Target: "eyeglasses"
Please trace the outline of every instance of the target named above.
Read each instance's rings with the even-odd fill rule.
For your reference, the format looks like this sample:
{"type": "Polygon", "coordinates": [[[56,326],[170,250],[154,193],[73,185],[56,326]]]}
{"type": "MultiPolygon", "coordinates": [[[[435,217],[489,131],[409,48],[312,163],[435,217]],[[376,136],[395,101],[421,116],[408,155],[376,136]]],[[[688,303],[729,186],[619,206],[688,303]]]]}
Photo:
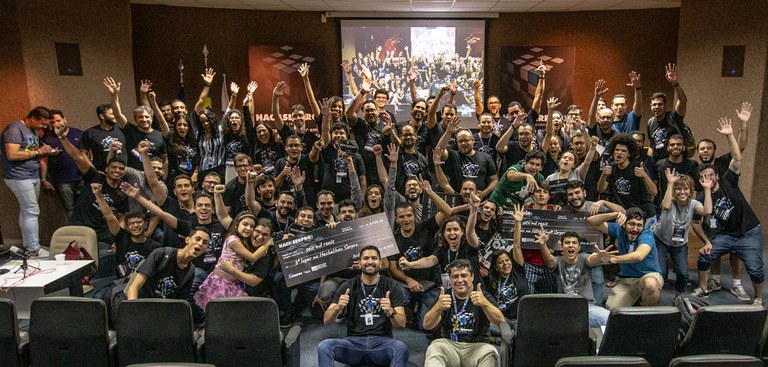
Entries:
{"type": "Polygon", "coordinates": [[[254,238],[255,237],[270,237],[271,235],[270,233],[255,231],[253,233],[254,238]]]}
{"type": "Polygon", "coordinates": [[[214,185],[219,184],[219,182],[210,180],[206,181],[203,181],[203,184],[206,185],[214,185]]]}

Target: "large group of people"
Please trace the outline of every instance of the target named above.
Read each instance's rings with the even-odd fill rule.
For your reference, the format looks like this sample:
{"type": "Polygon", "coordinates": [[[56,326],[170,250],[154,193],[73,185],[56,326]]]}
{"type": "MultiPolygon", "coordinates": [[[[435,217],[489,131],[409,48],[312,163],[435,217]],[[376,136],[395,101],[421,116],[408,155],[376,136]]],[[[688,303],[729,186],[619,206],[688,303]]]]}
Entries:
{"type": "MultiPolygon", "coordinates": [[[[239,87],[233,82],[230,102],[222,116],[204,104],[216,72],[208,68],[202,76],[205,86],[192,110],[178,99],[162,103],[149,80],[140,81],[140,98],[129,122],[120,99],[120,82],[106,77],[103,82],[111,102],[96,106],[97,124],[83,131],[72,127],[62,111],[39,107],[3,130],[3,177],[20,205],[19,222],[25,248],[34,255],[40,252],[38,199],[41,189],[58,192],[71,224],[93,227],[104,252],[115,252],[114,279],[135,278],[125,290],[126,298],[150,297],[188,299],[197,323],[203,323],[207,303],[219,297],[258,296],[275,298],[283,325],[289,325],[305,311],[326,323],[346,322],[348,337],[320,342],[317,349],[320,366],[342,363],[404,366],[408,358],[408,346],[392,337],[392,327],[422,330],[433,340],[426,352],[425,365],[496,365],[496,349],[488,345],[490,324],[507,323],[515,329],[518,302],[525,294],[560,293],[581,295],[588,300],[590,325],[605,325],[610,309],[635,305],[656,306],[673,261],[674,292],[702,297],[720,288],[719,257],[730,253],[733,276],[732,293],[741,301],[762,305],[763,236],[759,221],[739,187],[739,176],[752,106],[745,102],[737,111],[737,123],[724,116],[711,129],[728,140],[728,153],[717,157],[715,142],[706,138],[695,142],[683,121],[688,103],[674,64],[668,64],[664,74],[674,91],[673,99],[660,92],[651,95],[647,134],[639,131],[644,104],[640,74],[628,74],[634,100],[621,93],[607,99],[605,81],[596,81],[591,107],[569,106],[562,113],[557,98],[545,98],[546,67],[540,67],[535,101],[526,113],[520,102],[511,101],[505,109],[496,95],[477,106],[477,130],[459,128],[460,119],[451,100],[456,86],[446,85],[424,100],[415,92],[408,121],[396,121],[377,96],[402,91],[375,89],[370,75],[352,84],[355,96],[347,106],[339,96],[317,99],[312,92],[308,65],[298,70],[308,91],[309,106],[293,105],[289,121],[284,121],[277,105],[286,83],[273,86],[273,122],[253,123],[253,96],[257,83],[248,84],[241,109],[237,109],[239,87]],[[363,246],[351,268],[288,288],[274,244],[315,229],[385,212],[399,253],[384,258],[377,247],[363,246]],[[521,223],[529,210],[569,211],[587,214],[587,222],[605,236],[606,247],[586,250],[579,232],[559,234],[560,252],[553,252],[548,245],[552,233],[540,227],[533,247],[523,248],[521,223]],[[698,286],[688,288],[688,246],[690,228],[704,243],[697,260],[698,286]],[[501,216],[511,214],[515,222],[512,239],[501,233],[501,216]],[[754,298],[741,285],[742,262],[752,283],[754,298]],[[545,112],[546,127],[537,130],[535,123],[545,112]],[[308,110],[318,117],[314,123],[303,118],[308,110]],[[602,269],[619,271],[613,280],[602,269]]],[[[475,95],[480,100],[480,80],[473,80],[475,95]]],[[[110,295],[108,287],[94,293],[110,295]]]]}

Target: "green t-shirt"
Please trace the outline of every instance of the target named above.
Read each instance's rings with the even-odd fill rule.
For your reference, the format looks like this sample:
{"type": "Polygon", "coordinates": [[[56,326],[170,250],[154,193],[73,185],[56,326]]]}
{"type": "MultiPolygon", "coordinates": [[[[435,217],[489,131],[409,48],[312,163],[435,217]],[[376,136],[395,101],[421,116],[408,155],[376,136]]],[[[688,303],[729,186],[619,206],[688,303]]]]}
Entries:
{"type": "MultiPolygon", "coordinates": [[[[507,177],[507,173],[511,171],[516,172],[525,172],[523,164],[516,164],[511,166],[500,179],[500,180],[496,187],[490,196],[490,200],[494,201],[498,205],[504,207],[512,207],[516,204],[523,205],[526,198],[532,194],[532,192],[528,192],[525,180],[517,181],[510,181],[507,177]]],[[[544,181],[544,177],[538,172],[534,177],[537,182],[541,182],[544,181]]]]}

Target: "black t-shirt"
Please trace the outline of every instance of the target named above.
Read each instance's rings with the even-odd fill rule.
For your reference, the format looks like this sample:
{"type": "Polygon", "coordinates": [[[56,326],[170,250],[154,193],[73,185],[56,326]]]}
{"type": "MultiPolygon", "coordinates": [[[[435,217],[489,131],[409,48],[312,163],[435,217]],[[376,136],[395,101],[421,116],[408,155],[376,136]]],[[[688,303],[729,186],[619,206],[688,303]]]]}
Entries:
{"type": "MultiPolygon", "coordinates": [[[[518,141],[509,141],[507,144],[507,151],[503,157],[503,166],[501,172],[506,172],[512,165],[525,163],[525,158],[529,151],[526,151],[520,146],[518,141]]],[[[533,151],[539,150],[536,147],[533,151]]]]}
{"type": "Polygon", "coordinates": [[[592,128],[588,129],[591,136],[598,136],[598,145],[606,148],[600,156],[599,159],[600,163],[600,167],[599,171],[602,171],[605,166],[613,163],[612,151],[611,153],[608,149],[610,139],[618,133],[612,129],[607,133],[603,133],[598,123],[592,128]]]}
{"type": "MultiPolygon", "coordinates": [[[[160,206],[163,211],[168,213],[181,220],[196,221],[196,215],[195,211],[189,211],[182,207],[178,201],[172,197],[168,196],[163,204],[160,206]]],[[[184,246],[183,241],[183,236],[179,236],[177,230],[163,222],[163,247],[171,247],[180,248],[184,246]]]]}
{"type": "Polygon", "coordinates": [[[612,174],[607,178],[608,185],[612,192],[612,197],[611,201],[622,206],[626,209],[633,207],[638,207],[644,211],[647,219],[655,215],[655,208],[651,196],[647,191],[642,178],[635,176],[634,171],[635,167],[642,167],[641,162],[632,159],[625,169],[621,169],[615,164],[612,165],[612,174]]]}
{"type": "Polygon", "coordinates": [[[666,112],[662,119],[658,119],[654,116],[649,120],[647,130],[653,152],[653,160],[658,161],[669,156],[669,152],[667,150],[667,144],[670,136],[681,133],[677,126],[683,123],[683,116],[678,115],[674,110],[670,112],[666,112]]]}
{"type": "Polygon", "coordinates": [[[335,293],[333,303],[338,303],[341,295],[350,290],[350,299],[346,308],[347,336],[385,336],[392,337],[392,324],[390,318],[381,310],[380,301],[390,291],[391,308],[403,307],[403,297],[400,285],[388,277],[380,276],[378,284],[370,286],[363,284],[359,275],[342,283],[335,293]],[[372,314],[372,325],[366,325],[365,319],[367,314],[372,314]]]}
{"type": "MultiPolygon", "coordinates": [[[[545,178],[554,173],[559,172],[559,163],[551,158],[551,155],[547,152],[545,155],[545,161],[542,168],[540,172],[545,178]]],[[[574,168],[576,170],[578,166],[574,168]]]]}
{"type": "Polygon", "coordinates": [[[408,153],[401,149],[398,157],[395,187],[398,192],[404,192],[407,179],[414,177],[420,177],[425,180],[430,180],[431,177],[429,164],[425,156],[416,151],[412,154],[408,153]]]}
{"type": "Polygon", "coordinates": [[[284,144],[286,144],[289,137],[293,135],[297,135],[301,138],[302,142],[302,155],[309,155],[310,152],[315,142],[320,139],[313,133],[307,130],[301,135],[292,128],[286,124],[284,124],[283,128],[278,132],[284,144]]]}
{"type": "Polygon", "coordinates": [[[178,251],[173,251],[168,255],[168,259],[165,266],[160,270],[160,266],[166,254],[165,248],[158,248],[151,252],[147,258],[138,266],[137,271],[147,276],[147,281],[145,285],[151,292],[150,297],[157,298],[186,299],[188,298],[194,276],[187,273],[194,274],[195,266],[192,262],[184,269],[179,268],[177,264],[177,260],[178,251]]]}
{"type": "Polygon", "coordinates": [[[226,184],[225,192],[222,195],[225,205],[230,207],[229,215],[234,218],[239,212],[248,210],[245,199],[245,194],[246,184],[240,183],[237,177],[226,184]]]}
{"type": "MultiPolygon", "coordinates": [[[[309,159],[308,156],[302,155],[295,164],[290,163],[287,157],[279,158],[275,165],[275,169],[273,173],[273,178],[275,178],[281,173],[287,163],[292,168],[298,166],[305,176],[305,181],[303,184],[304,196],[310,206],[314,206],[316,193],[319,191],[314,179],[314,166],[309,159]]],[[[295,185],[293,183],[290,175],[286,175],[283,179],[281,186],[276,189],[276,197],[280,191],[290,191],[296,195],[295,185]]]]}
{"type": "Polygon", "coordinates": [[[197,145],[196,144],[184,145],[179,145],[178,150],[168,142],[166,142],[168,149],[168,159],[169,181],[172,185],[172,179],[180,174],[185,174],[191,177],[194,171],[194,167],[199,166],[200,157],[197,145]]]}
{"type": "MultiPolygon", "coordinates": [[[[321,188],[331,190],[334,194],[336,203],[351,197],[351,190],[348,164],[345,159],[340,158],[333,145],[329,144],[326,148],[321,151],[320,155],[323,173],[321,188]]],[[[359,153],[352,154],[353,164],[355,165],[356,175],[359,177],[365,176],[366,168],[359,153]]]]}
{"type": "MultiPolygon", "coordinates": [[[[583,179],[584,183],[584,187],[586,191],[586,199],[591,201],[595,201],[599,200],[600,195],[597,191],[597,184],[602,173],[600,166],[600,158],[592,161],[586,175],[583,179]]],[[[576,168],[584,161],[585,157],[583,158],[577,159],[576,168]]],[[[610,193],[610,187],[608,190],[610,193]]]]}
{"type": "Polygon", "coordinates": [[[497,167],[490,155],[475,150],[475,154],[468,156],[457,151],[453,150],[448,150],[448,158],[445,164],[452,165],[457,165],[459,169],[459,174],[458,181],[462,181],[466,179],[472,180],[476,185],[478,191],[484,190],[489,184],[492,176],[497,174],[497,167]]]}
{"type": "MultiPolygon", "coordinates": [[[[718,190],[712,193],[713,212],[710,219],[701,224],[706,228],[715,229],[720,233],[741,237],[747,232],[760,224],[760,221],[743,195],[739,187],[739,175],[728,169],[725,174],[720,177],[718,190]]],[[[704,193],[700,192],[697,199],[702,203],[704,199],[704,193]]]]}
{"type": "MultiPolygon", "coordinates": [[[[416,140],[415,147],[418,152],[425,156],[429,155],[428,154],[428,143],[430,132],[427,122],[421,122],[418,126],[414,126],[416,134],[416,140]]],[[[410,120],[400,124],[395,125],[398,135],[398,136],[402,136],[402,127],[406,125],[411,125],[410,120]]],[[[381,148],[386,149],[386,146],[381,148]]],[[[439,136],[436,138],[439,140],[439,136]]]]}
{"type": "Polygon", "coordinates": [[[140,154],[137,147],[138,147],[139,142],[146,140],[150,142],[150,147],[149,154],[150,158],[159,157],[167,153],[167,150],[163,136],[159,131],[153,130],[148,133],[141,132],[135,125],[129,123],[121,130],[125,135],[126,142],[123,149],[127,151],[128,161],[128,166],[132,167],[138,170],[144,170],[140,158],[140,154]]]}
{"type": "MultiPolygon", "coordinates": [[[[729,166],[732,159],[731,153],[727,153],[719,157],[717,157],[711,162],[714,166],[715,170],[719,177],[723,177],[724,174],[729,170],[729,166]]],[[[703,191],[703,186],[702,188],[699,181],[701,168],[704,164],[701,164],[696,167],[691,175],[694,180],[695,186],[695,190],[699,192],[703,191]]]]}
{"type": "Polygon", "coordinates": [[[270,297],[271,289],[271,283],[268,278],[271,270],[275,255],[274,245],[267,252],[267,254],[255,262],[247,264],[243,271],[246,273],[253,275],[263,280],[259,284],[254,287],[248,286],[246,284],[245,291],[249,296],[258,297],[270,297]]]}
{"type": "Polygon", "coordinates": [[[272,174],[275,169],[275,164],[277,160],[285,155],[285,151],[283,143],[280,141],[276,143],[268,144],[264,144],[259,140],[255,138],[252,157],[253,163],[262,165],[263,171],[266,174],[272,174]]]}
{"type": "Polygon", "coordinates": [[[115,235],[117,270],[116,276],[120,278],[131,274],[141,260],[145,259],[153,250],[160,247],[160,243],[148,237],[144,243],[139,243],[133,242],[129,232],[121,228],[118,233],[115,235]]]}
{"type": "Polygon", "coordinates": [[[210,234],[209,246],[205,253],[192,260],[194,264],[208,272],[212,271],[221,255],[225,230],[221,223],[215,220],[208,224],[199,224],[196,216],[193,221],[181,220],[177,220],[177,232],[184,235],[179,235],[181,244],[183,244],[183,237],[185,237],[196,227],[203,227],[207,229],[210,234]]]}
{"type": "Polygon", "coordinates": [[[359,153],[366,168],[366,177],[368,185],[375,184],[381,185],[376,168],[376,161],[373,152],[373,145],[382,144],[382,149],[387,149],[382,143],[383,137],[381,132],[385,125],[380,121],[372,126],[358,117],[351,129],[356,143],[359,148],[359,153]]]}
{"type": "Polygon", "coordinates": [[[482,138],[479,133],[474,135],[475,143],[473,148],[477,151],[485,153],[491,156],[495,163],[499,157],[499,153],[495,150],[496,145],[500,139],[498,135],[493,134],[488,138],[482,138]]]}
{"type": "MultiPolygon", "coordinates": [[[[442,337],[450,339],[450,333],[456,332],[459,342],[476,343],[487,343],[489,340],[489,330],[490,322],[482,309],[474,305],[468,296],[465,300],[461,300],[453,296],[453,302],[451,308],[442,312],[440,324],[442,337]]],[[[484,296],[492,306],[497,307],[496,301],[492,295],[485,291],[483,291],[484,296]]],[[[452,289],[445,289],[446,294],[452,294],[452,289]]]]}
{"type": "Polygon", "coordinates": [[[438,260],[441,273],[448,274],[448,268],[451,262],[457,259],[465,259],[470,261],[474,275],[476,279],[481,279],[479,270],[478,253],[476,249],[465,243],[461,243],[457,252],[451,251],[447,245],[441,245],[436,248],[432,255],[436,256],[438,260]]]}
{"type": "Polygon", "coordinates": [[[490,285],[491,289],[494,293],[494,297],[497,302],[498,307],[503,313],[506,318],[516,319],[519,300],[525,295],[529,293],[527,281],[524,268],[512,260],[512,272],[507,279],[499,276],[499,279],[491,278],[490,285]]]}
{"type": "MultiPolygon", "coordinates": [[[[387,260],[397,262],[400,257],[404,257],[409,261],[414,261],[433,254],[435,250],[435,245],[434,241],[435,233],[440,230],[434,216],[416,224],[413,234],[409,237],[404,237],[399,228],[396,228],[393,233],[399,252],[398,254],[389,256],[387,260]]],[[[420,280],[439,281],[439,274],[437,266],[429,269],[411,269],[402,271],[405,275],[415,280],[420,280]]]]}
{"type": "Polygon", "coordinates": [[[106,183],[106,176],[92,167],[83,175],[84,186],[89,189],[83,190],[78,198],[76,205],[77,210],[73,212],[70,222],[73,225],[79,225],[91,227],[96,231],[99,242],[112,244],[114,239],[108,228],[106,221],[90,188],[90,183],[98,183],[102,185],[102,194],[106,202],[115,213],[126,213],[128,210],[128,198],[117,188],[112,187],[106,183]]]}
{"type": "Polygon", "coordinates": [[[92,162],[95,168],[100,171],[104,171],[107,165],[107,158],[111,144],[115,140],[120,141],[123,145],[123,149],[117,157],[121,159],[125,163],[127,159],[125,148],[126,148],[126,138],[122,131],[114,124],[110,130],[104,130],[97,125],[87,129],[83,134],[81,142],[82,148],[87,149],[91,152],[93,158],[92,162]]]}
{"type": "Polygon", "coordinates": [[[695,183],[699,180],[697,176],[694,176],[697,167],[697,163],[691,159],[683,158],[682,163],[673,163],[669,161],[669,158],[665,158],[656,162],[654,166],[652,179],[653,178],[657,180],[658,193],[655,198],[655,202],[657,209],[660,208],[662,200],[666,192],[668,184],[665,171],[669,168],[675,170],[677,175],[688,175],[694,178],[695,183]]]}

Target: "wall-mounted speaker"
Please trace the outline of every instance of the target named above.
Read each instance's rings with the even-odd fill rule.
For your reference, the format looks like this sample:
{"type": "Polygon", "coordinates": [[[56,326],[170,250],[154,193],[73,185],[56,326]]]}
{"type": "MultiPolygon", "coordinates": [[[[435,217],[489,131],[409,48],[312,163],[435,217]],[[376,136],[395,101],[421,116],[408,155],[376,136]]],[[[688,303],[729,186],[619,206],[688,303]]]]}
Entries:
{"type": "Polygon", "coordinates": [[[79,44],[71,43],[55,43],[56,52],[59,75],[72,76],[82,76],[83,74],[79,48],[79,44]]]}
{"type": "Polygon", "coordinates": [[[744,72],[745,50],[745,46],[724,46],[723,50],[722,71],[721,77],[743,77],[744,72]]]}

